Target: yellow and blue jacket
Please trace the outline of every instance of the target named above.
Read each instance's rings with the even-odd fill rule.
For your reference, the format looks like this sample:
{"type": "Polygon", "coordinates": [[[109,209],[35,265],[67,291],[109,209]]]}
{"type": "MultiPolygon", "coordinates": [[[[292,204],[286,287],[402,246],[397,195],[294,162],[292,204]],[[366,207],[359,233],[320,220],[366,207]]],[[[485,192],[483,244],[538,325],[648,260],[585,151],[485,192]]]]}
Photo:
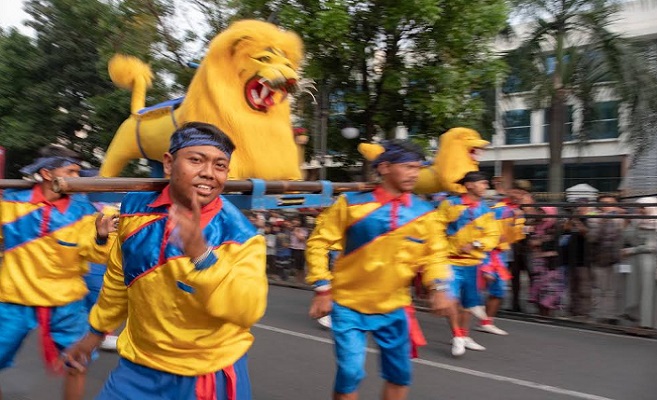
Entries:
{"type": "Polygon", "coordinates": [[[516,217],[514,211],[517,207],[508,200],[501,200],[493,205],[491,208],[496,220],[499,224],[500,236],[499,242],[496,248],[498,250],[505,251],[510,249],[510,245],[525,238],[523,231],[525,221],[525,217],[516,217]]]}
{"type": "Polygon", "coordinates": [[[28,306],[49,307],[65,305],[83,298],[88,291],[82,277],[88,270],[87,261],[98,263],[106,263],[111,243],[96,243],[95,215],[97,211],[84,195],[65,196],[53,202],[46,201],[40,186],[36,185],[33,189],[21,190],[5,190],[0,205],[0,220],[1,228],[0,239],[4,245],[3,261],[0,267],[0,302],[19,304],[28,306]]]}
{"type": "Polygon", "coordinates": [[[450,264],[458,266],[478,266],[486,257],[486,253],[491,251],[498,245],[500,233],[499,226],[490,208],[482,201],[474,202],[466,195],[453,195],[442,201],[436,211],[437,218],[441,234],[447,236],[448,243],[448,256],[450,264]],[[462,247],[477,241],[481,243],[481,248],[475,249],[468,253],[461,252],[462,247]]]}
{"type": "Polygon", "coordinates": [[[107,270],[97,304],[91,310],[89,320],[92,332],[108,332],[116,330],[127,317],[126,327],[118,338],[118,351],[121,356],[137,364],[176,375],[197,376],[218,371],[232,365],[246,353],[254,340],[250,329],[265,313],[268,285],[265,271],[266,249],[264,238],[237,208],[220,197],[201,209],[201,221],[205,239],[214,249],[204,264],[195,266],[175,241],[175,231],[167,219],[171,201],[167,188],[161,193],[131,193],[125,196],[122,204],[117,240],[111,251],[107,270]]]}
{"type": "Polygon", "coordinates": [[[350,193],[340,196],[336,202],[319,216],[314,230],[307,242],[306,256],[308,267],[307,283],[320,286],[330,283],[334,301],[344,306],[366,314],[387,313],[411,304],[409,289],[412,280],[419,271],[423,271],[423,281],[426,286],[451,279],[451,273],[446,258],[446,238],[438,232],[437,222],[431,204],[414,195],[406,194],[394,199],[380,187],[374,191],[350,193]],[[331,272],[328,267],[328,252],[333,249],[340,249],[340,253],[331,272]]]}

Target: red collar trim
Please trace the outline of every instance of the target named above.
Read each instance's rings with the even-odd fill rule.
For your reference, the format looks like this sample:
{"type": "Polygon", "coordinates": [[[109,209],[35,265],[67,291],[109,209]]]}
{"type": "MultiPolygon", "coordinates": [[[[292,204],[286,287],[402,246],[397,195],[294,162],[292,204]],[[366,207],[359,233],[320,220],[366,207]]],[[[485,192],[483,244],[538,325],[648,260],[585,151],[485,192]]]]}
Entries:
{"type": "MultiPolygon", "coordinates": [[[[220,212],[223,206],[223,203],[220,197],[218,197],[212,201],[208,204],[202,207],[201,212],[201,226],[204,227],[210,222],[210,220],[220,212]]],[[[164,206],[169,207],[173,204],[173,202],[170,196],[170,187],[171,186],[167,185],[160,194],[152,203],[148,204],[149,207],[155,208],[164,206]]]]}
{"type": "Polygon", "coordinates": [[[61,214],[65,213],[68,208],[70,204],[71,200],[70,196],[64,195],[60,198],[52,202],[47,200],[44,195],[41,185],[36,184],[33,189],[30,203],[36,205],[42,203],[52,207],[54,206],[61,214]]]}
{"type": "Polygon", "coordinates": [[[389,192],[385,190],[382,186],[379,186],[374,189],[373,193],[376,201],[384,205],[390,202],[397,201],[401,202],[404,206],[409,207],[411,203],[411,197],[410,193],[404,193],[398,196],[395,196],[389,192]]]}
{"type": "Polygon", "coordinates": [[[464,194],[461,196],[462,204],[470,208],[474,208],[478,206],[480,203],[480,201],[476,201],[472,200],[470,196],[468,194],[464,194]]]}
{"type": "Polygon", "coordinates": [[[160,194],[152,203],[148,204],[148,207],[156,208],[164,206],[169,206],[173,204],[172,200],[171,199],[169,189],[169,185],[167,185],[162,191],[160,194]]]}
{"type": "Polygon", "coordinates": [[[513,202],[510,198],[504,198],[502,201],[506,206],[512,209],[514,209],[518,208],[518,205],[513,202]]]}

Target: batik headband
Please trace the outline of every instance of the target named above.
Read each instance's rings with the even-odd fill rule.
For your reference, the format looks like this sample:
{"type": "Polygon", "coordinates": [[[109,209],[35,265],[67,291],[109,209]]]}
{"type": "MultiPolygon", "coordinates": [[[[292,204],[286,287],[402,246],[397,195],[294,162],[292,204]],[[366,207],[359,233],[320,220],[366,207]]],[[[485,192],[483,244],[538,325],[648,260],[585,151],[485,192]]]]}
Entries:
{"type": "Polygon", "coordinates": [[[407,149],[395,143],[388,142],[383,144],[385,150],[371,163],[374,168],[383,162],[388,162],[392,164],[409,162],[424,161],[424,156],[420,153],[407,149]]]}
{"type": "Polygon", "coordinates": [[[175,131],[170,140],[170,144],[169,153],[173,154],[183,148],[195,146],[212,146],[217,148],[223,152],[230,160],[232,152],[226,145],[217,141],[212,134],[209,134],[193,127],[189,127],[184,129],[175,131]]]}
{"type": "Polygon", "coordinates": [[[67,157],[56,156],[54,157],[42,157],[37,159],[31,164],[24,167],[19,171],[26,176],[32,176],[42,169],[51,170],[64,167],[75,164],[79,166],[80,161],[73,158],[67,157]]]}

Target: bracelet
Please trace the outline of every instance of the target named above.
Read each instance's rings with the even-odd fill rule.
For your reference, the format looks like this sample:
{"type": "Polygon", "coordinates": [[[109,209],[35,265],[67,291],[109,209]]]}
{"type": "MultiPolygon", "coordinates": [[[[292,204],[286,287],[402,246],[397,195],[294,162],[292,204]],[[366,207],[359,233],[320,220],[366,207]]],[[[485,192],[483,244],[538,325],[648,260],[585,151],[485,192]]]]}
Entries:
{"type": "Polygon", "coordinates": [[[441,283],[443,284],[437,284],[432,287],[431,290],[441,292],[446,291],[449,289],[449,285],[445,283],[441,283]]]}
{"type": "Polygon", "coordinates": [[[326,291],[331,289],[331,284],[329,283],[323,283],[323,284],[316,286],[315,286],[313,290],[317,292],[319,292],[326,291]]]}
{"type": "Polygon", "coordinates": [[[213,249],[213,247],[212,246],[208,246],[204,253],[203,253],[199,256],[193,259],[191,259],[192,265],[193,263],[196,267],[197,266],[207,259],[211,253],[213,249]]]}

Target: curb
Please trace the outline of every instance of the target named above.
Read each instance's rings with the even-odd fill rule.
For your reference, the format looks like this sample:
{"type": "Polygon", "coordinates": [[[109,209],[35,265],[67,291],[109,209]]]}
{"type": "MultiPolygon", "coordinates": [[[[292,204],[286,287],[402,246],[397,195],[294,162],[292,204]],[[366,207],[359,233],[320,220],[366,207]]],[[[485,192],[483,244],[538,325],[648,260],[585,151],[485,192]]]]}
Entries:
{"type": "MultiPolygon", "coordinates": [[[[649,339],[657,339],[657,330],[647,328],[631,327],[627,327],[591,322],[582,322],[573,320],[566,317],[547,317],[531,314],[503,310],[499,310],[498,316],[503,318],[531,323],[573,328],[584,330],[606,333],[639,337],[649,339]]],[[[312,291],[311,287],[304,284],[269,279],[269,284],[275,286],[291,288],[299,290],[312,291]]],[[[416,303],[416,310],[423,312],[430,312],[429,308],[423,305],[416,303]]]]}

